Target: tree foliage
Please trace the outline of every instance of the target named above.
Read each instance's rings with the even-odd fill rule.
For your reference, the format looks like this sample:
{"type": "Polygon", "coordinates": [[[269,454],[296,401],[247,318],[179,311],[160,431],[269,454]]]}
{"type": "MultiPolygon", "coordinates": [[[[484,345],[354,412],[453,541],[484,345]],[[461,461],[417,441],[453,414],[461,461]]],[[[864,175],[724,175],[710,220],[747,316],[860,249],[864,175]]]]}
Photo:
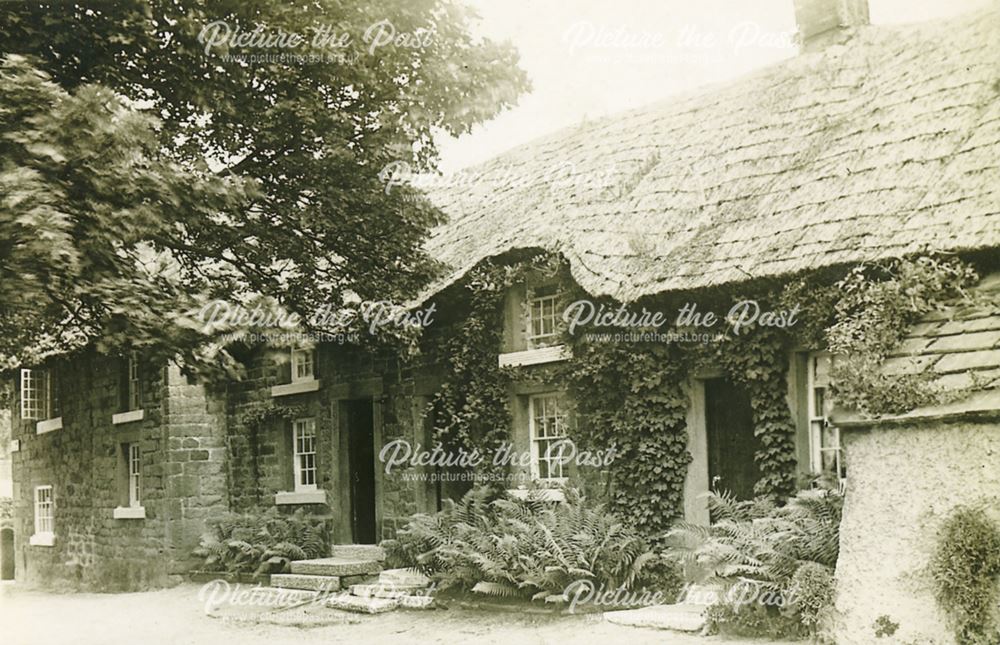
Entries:
{"type": "MultiPolygon", "coordinates": [[[[324,305],[340,306],[347,300],[406,299],[435,272],[434,263],[422,252],[422,240],[441,215],[417,193],[397,186],[387,191],[382,170],[395,161],[429,170],[436,160],[435,134],[460,134],[511,105],[528,84],[511,47],[472,36],[473,13],[448,0],[391,0],[375,3],[341,0],[272,0],[232,1],[119,0],[105,4],[22,2],[0,5],[0,52],[24,55],[78,103],[67,107],[96,134],[82,137],[77,156],[49,157],[57,172],[96,173],[118,191],[93,192],[87,182],[66,197],[87,202],[60,218],[36,217],[31,238],[17,237],[23,248],[5,248],[0,263],[12,266],[10,255],[34,256],[32,280],[42,283],[82,253],[98,256],[141,243],[171,258],[171,290],[207,292],[237,300],[257,293],[275,298],[282,306],[306,316],[324,305]],[[97,135],[111,128],[121,135],[113,148],[127,160],[127,142],[138,145],[137,156],[178,166],[158,182],[151,166],[148,185],[104,167],[106,151],[97,135]],[[90,213],[102,213],[106,224],[117,222],[114,204],[143,212],[120,222],[124,240],[91,235],[90,213]],[[300,35],[305,43],[295,49],[236,37],[240,34],[300,35]],[[115,102],[99,85],[123,98],[115,109],[97,109],[115,102]],[[158,117],[109,115],[127,108],[158,117]],[[205,176],[206,161],[224,181],[205,176]],[[38,254],[30,247],[39,243],[51,252],[38,254]],[[325,44],[313,40],[321,33],[329,35],[325,44]]],[[[75,303],[43,299],[46,326],[92,338],[117,309],[93,305],[72,321],[75,303]]],[[[15,133],[31,127],[23,118],[45,102],[5,90],[4,130],[15,133]]],[[[123,309],[120,325],[156,329],[143,317],[153,305],[143,296],[160,293],[134,285],[130,291],[137,306],[123,309]]],[[[50,181],[26,189],[16,173],[5,177],[18,192],[58,194],[50,181]]],[[[45,126],[68,137],[78,131],[69,114],[45,126]]],[[[32,337],[42,325],[37,319],[5,321],[32,337]]],[[[4,205],[4,226],[13,226],[17,216],[4,205]]],[[[151,280],[163,280],[164,267],[156,267],[151,280]]]]}

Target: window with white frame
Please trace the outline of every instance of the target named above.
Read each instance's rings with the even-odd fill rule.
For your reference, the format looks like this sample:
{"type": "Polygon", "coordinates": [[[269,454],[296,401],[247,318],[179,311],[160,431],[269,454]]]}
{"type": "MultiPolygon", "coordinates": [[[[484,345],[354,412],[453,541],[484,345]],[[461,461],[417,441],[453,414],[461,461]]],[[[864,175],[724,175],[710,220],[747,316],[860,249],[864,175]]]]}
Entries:
{"type": "Polygon", "coordinates": [[[827,352],[809,354],[807,376],[808,376],[807,401],[809,426],[811,471],[816,474],[833,474],[843,483],[846,476],[846,466],[840,440],[840,433],[838,428],[830,423],[829,415],[834,403],[829,395],[830,387],[830,372],[832,365],[832,358],[827,352]]]}
{"type": "Polygon", "coordinates": [[[314,349],[292,349],[291,356],[291,378],[293,383],[297,382],[313,380],[315,378],[314,367],[314,349]]]}
{"type": "Polygon", "coordinates": [[[559,449],[553,447],[558,443],[566,440],[569,420],[565,399],[559,394],[544,394],[529,396],[529,432],[531,445],[532,467],[532,477],[542,481],[562,481],[566,476],[559,449]]]}
{"type": "Polygon", "coordinates": [[[124,454],[127,464],[128,502],[128,506],[132,508],[142,507],[141,498],[141,455],[139,443],[130,443],[124,445],[124,454]]]}
{"type": "Polygon", "coordinates": [[[54,532],[53,490],[51,485],[36,486],[34,493],[34,506],[35,534],[41,536],[51,536],[54,532]]]}
{"type": "Polygon", "coordinates": [[[553,343],[558,339],[560,315],[559,308],[560,296],[555,287],[542,287],[530,292],[527,302],[527,344],[530,349],[544,347],[553,343]]]}
{"type": "Polygon", "coordinates": [[[52,370],[21,368],[20,373],[20,406],[22,419],[39,420],[45,420],[60,417],[58,380],[52,370]]]}
{"type": "Polygon", "coordinates": [[[125,375],[126,381],[126,411],[133,411],[141,409],[141,392],[140,369],[140,360],[137,352],[131,351],[128,356],[125,375]]]}
{"type": "Polygon", "coordinates": [[[317,489],[316,478],[316,430],[315,419],[311,418],[297,420],[293,422],[293,435],[294,459],[293,463],[295,491],[308,491],[317,489]]]}

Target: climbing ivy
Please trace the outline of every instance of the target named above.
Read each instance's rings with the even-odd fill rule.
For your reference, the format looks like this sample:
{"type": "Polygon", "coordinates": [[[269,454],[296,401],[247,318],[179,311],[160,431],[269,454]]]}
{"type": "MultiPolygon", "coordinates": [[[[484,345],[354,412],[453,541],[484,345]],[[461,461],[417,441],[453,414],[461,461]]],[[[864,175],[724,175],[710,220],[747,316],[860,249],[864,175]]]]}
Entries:
{"type": "MultiPolygon", "coordinates": [[[[654,330],[662,336],[657,342],[610,342],[563,330],[563,342],[571,348],[571,358],[549,377],[565,386],[578,411],[573,438],[583,449],[616,448],[617,457],[606,470],[611,508],[651,538],[663,534],[682,512],[684,481],[691,458],[687,444],[688,378],[694,368],[705,366],[719,368],[749,393],[755,430],[760,446],[754,457],[761,475],[754,492],[780,503],[796,490],[795,426],[787,401],[788,353],[794,345],[829,350],[839,356],[833,374],[838,401],[870,414],[895,412],[927,402],[929,394],[919,377],[892,380],[881,377],[878,367],[918,317],[960,294],[977,278],[974,270],[957,260],[923,257],[862,266],[837,275],[815,273],[789,282],[755,287],[752,293],[731,292],[723,299],[730,304],[749,298],[759,301],[762,309],[798,307],[803,321],[790,329],[750,324],[736,333],[730,328],[709,342],[686,342],[662,338],[682,331],[672,325],[654,330]]],[[[447,377],[434,401],[436,416],[435,437],[446,445],[489,453],[507,439],[511,422],[508,397],[514,373],[498,367],[496,358],[502,347],[504,294],[531,272],[566,273],[564,261],[540,254],[506,266],[488,260],[472,271],[464,283],[469,312],[437,347],[446,362],[447,377]]],[[[563,295],[566,302],[590,297],[576,286],[563,295]]],[[[620,304],[606,298],[601,302],[613,310],[620,304]]]]}
{"type": "MultiPolygon", "coordinates": [[[[838,404],[855,409],[869,416],[904,413],[922,405],[935,404],[959,396],[960,392],[945,393],[934,386],[932,375],[918,371],[909,374],[885,375],[880,368],[887,357],[900,343],[913,323],[930,311],[943,309],[949,301],[959,298],[974,300],[967,289],[979,279],[976,270],[956,258],[925,256],[914,259],[899,259],[853,267],[843,278],[827,286],[810,285],[811,300],[822,305],[813,319],[826,321],[822,341],[837,358],[831,373],[833,392],[838,404]]],[[[788,286],[786,292],[804,295],[806,282],[801,280],[788,286]]]]}
{"type": "Polygon", "coordinates": [[[788,333],[775,328],[752,325],[738,334],[722,335],[717,342],[692,349],[701,354],[702,362],[708,356],[711,364],[720,366],[732,380],[745,388],[749,397],[753,414],[754,433],[761,445],[753,457],[761,475],[755,485],[755,494],[783,500],[794,493],[796,488],[795,426],[787,402],[788,333]]]}
{"type": "Polygon", "coordinates": [[[611,508],[647,536],[656,537],[664,534],[682,510],[684,482],[691,456],[687,449],[686,420],[689,399],[684,387],[686,368],[680,348],[672,343],[633,343],[589,342],[581,335],[568,338],[573,355],[562,371],[570,395],[578,409],[578,422],[573,439],[585,449],[615,447],[616,457],[609,467],[611,508]]]}
{"type": "MultiPolygon", "coordinates": [[[[547,272],[558,270],[558,264],[546,255],[535,255],[515,264],[500,264],[490,261],[482,263],[468,274],[463,285],[465,291],[463,301],[468,307],[468,313],[433,344],[431,351],[441,356],[446,368],[444,380],[432,402],[435,420],[434,438],[447,448],[470,452],[475,449],[488,457],[482,463],[482,470],[495,475],[507,467],[495,465],[490,457],[504,443],[508,441],[511,416],[509,405],[509,386],[518,370],[498,367],[497,356],[502,347],[504,297],[508,289],[522,280],[528,271],[547,272]]],[[[496,478],[489,478],[490,482],[497,483],[496,478]]]]}
{"type": "Polygon", "coordinates": [[[299,405],[279,405],[270,400],[243,411],[236,417],[236,423],[229,426],[227,440],[230,456],[230,476],[235,484],[229,489],[247,496],[255,505],[259,505],[263,498],[260,468],[260,437],[270,425],[277,421],[289,421],[306,415],[306,407],[299,405]],[[242,467],[248,468],[249,482],[243,481],[238,471],[242,467]],[[245,458],[240,458],[242,451],[246,451],[245,458]]]}

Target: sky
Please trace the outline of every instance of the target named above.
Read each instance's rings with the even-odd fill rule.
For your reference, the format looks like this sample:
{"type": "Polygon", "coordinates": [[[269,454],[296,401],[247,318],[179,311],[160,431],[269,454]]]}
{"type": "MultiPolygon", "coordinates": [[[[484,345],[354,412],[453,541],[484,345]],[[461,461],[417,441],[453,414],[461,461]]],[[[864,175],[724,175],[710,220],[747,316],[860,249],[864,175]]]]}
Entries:
{"type": "MultiPolygon", "coordinates": [[[[520,98],[518,105],[460,138],[444,137],[438,141],[442,172],[452,172],[489,159],[510,148],[567,126],[645,105],[700,86],[732,79],[797,54],[793,0],[464,0],[478,11],[482,20],[475,26],[480,34],[498,40],[508,40],[520,51],[521,63],[533,85],[532,90],[520,98]]],[[[897,24],[945,17],[971,10],[990,0],[868,0],[872,24],[897,24]]]]}

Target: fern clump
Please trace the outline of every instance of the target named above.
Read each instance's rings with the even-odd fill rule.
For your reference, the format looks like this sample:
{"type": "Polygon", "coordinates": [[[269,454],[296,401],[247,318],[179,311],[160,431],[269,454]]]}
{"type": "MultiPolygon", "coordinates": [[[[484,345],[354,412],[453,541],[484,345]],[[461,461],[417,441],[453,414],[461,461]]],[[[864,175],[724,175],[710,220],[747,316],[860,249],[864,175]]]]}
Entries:
{"type": "Polygon", "coordinates": [[[445,509],[433,515],[415,515],[397,535],[397,539],[383,542],[390,562],[396,566],[414,567],[435,578],[443,586],[458,585],[490,595],[541,598],[562,594],[571,584],[585,581],[607,589],[631,588],[645,568],[659,558],[639,535],[600,504],[592,504],[576,492],[567,490],[565,502],[552,503],[530,493],[526,499],[492,498],[489,489],[475,488],[457,503],[448,501],[445,509]]]}
{"type": "Polygon", "coordinates": [[[308,516],[301,508],[291,515],[281,516],[274,507],[259,513],[230,513],[208,521],[209,531],[202,535],[199,547],[194,551],[194,555],[203,558],[203,568],[207,571],[242,573],[278,572],[287,568],[287,564],[294,560],[322,557],[329,554],[330,531],[326,520],[308,516]]]}
{"type": "Polygon", "coordinates": [[[839,554],[839,530],[844,498],[838,489],[819,488],[801,491],[780,508],[768,500],[738,501],[726,493],[709,494],[709,506],[714,522],[710,527],[679,523],[667,535],[667,556],[680,566],[688,582],[718,584],[726,591],[719,604],[728,606],[712,611],[716,623],[758,624],[770,615],[776,623],[786,624],[789,617],[795,618],[804,631],[816,633],[822,616],[832,600],[832,576],[839,554]]]}

